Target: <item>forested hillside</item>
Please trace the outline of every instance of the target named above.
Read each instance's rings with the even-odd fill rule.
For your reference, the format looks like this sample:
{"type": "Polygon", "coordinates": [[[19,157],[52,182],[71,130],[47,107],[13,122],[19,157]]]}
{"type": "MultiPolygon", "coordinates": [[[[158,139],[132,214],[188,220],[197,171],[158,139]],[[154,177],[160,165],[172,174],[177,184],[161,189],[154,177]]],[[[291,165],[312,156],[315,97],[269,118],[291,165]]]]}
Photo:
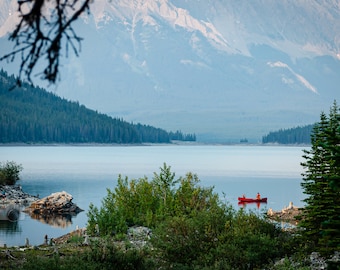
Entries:
{"type": "Polygon", "coordinates": [[[142,143],[169,143],[172,139],[181,140],[196,140],[195,135],[185,135],[178,131],[174,133],[150,126],[139,124],[131,124],[117,118],[113,118],[89,109],[77,102],[71,102],[45,90],[26,83],[22,83],[22,87],[9,90],[16,84],[16,78],[8,75],[5,71],[1,70],[0,73],[0,143],[117,143],[121,144],[142,143]],[[181,136],[173,136],[177,134],[181,136]]]}
{"type": "Polygon", "coordinates": [[[306,126],[287,129],[281,129],[277,131],[270,132],[270,133],[262,137],[262,143],[269,143],[290,144],[310,144],[311,142],[310,138],[312,130],[314,125],[311,124],[306,126]]]}

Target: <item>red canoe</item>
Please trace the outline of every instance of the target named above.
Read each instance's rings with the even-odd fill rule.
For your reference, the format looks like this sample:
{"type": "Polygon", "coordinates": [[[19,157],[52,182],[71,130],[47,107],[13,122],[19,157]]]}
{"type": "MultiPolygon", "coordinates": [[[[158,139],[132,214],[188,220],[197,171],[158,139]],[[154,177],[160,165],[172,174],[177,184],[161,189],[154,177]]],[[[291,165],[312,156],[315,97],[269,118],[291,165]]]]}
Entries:
{"type": "Polygon", "coordinates": [[[239,202],[249,203],[256,202],[267,202],[267,198],[266,197],[264,198],[258,199],[254,198],[256,199],[250,198],[238,197],[239,202]]]}

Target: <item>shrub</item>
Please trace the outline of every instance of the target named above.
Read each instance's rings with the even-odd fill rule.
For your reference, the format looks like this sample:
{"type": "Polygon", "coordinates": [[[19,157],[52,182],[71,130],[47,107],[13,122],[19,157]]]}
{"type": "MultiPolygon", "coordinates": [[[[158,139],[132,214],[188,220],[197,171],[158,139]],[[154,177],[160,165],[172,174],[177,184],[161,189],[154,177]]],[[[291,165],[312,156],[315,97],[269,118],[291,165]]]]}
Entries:
{"type": "Polygon", "coordinates": [[[284,232],[273,224],[268,222],[257,214],[241,210],[236,212],[234,209],[221,206],[221,208],[212,211],[198,212],[196,216],[192,217],[171,217],[156,228],[153,234],[152,243],[161,257],[162,261],[166,263],[166,267],[174,266],[185,269],[253,269],[265,265],[271,261],[291,253],[292,249],[289,243],[293,244],[290,238],[293,238],[289,234],[284,232]]]}
{"type": "Polygon", "coordinates": [[[105,269],[130,270],[137,269],[141,270],[146,269],[154,269],[152,261],[149,260],[149,256],[148,249],[136,249],[123,244],[119,246],[108,238],[106,238],[94,243],[90,246],[91,250],[88,251],[81,256],[83,261],[86,261],[97,266],[95,269],[105,269]]]}
{"type": "Polygon", "coordinates": [[[13,185],[20,179],[19,175],[22,169],[23,169],[21,164],[18,164],[13,161],[8,161],[4,163],[0,163],[0,185],[13,185]]]}
{"type": "Polygon", "coordinates": [[[287,255],[294,251],[293,237],[279,229],[275,224],[266,221],[264,217],[258,214],[241,210],[237,211],[227,204],[222,202],[212,188],[205,188],[198,185],[200,181],[196,175],[189,173],[175,181],[175,176],[165,164],[159,174],[155,174],[151,182],[144,178],[130,181],[126,178],[119,177],[117,186],[114,191],[109,189],[100,209],[91,206],[88,215],[88,232],[95,232],[98,226],[101,235],[112,235],[112,232],[120,236],[127,233],[127,228],[135,225],[146,226],[152,229],[151,243],[153,248],[151,255],[154,262],[159,263],[158,268],[189,269],[241,269],[256,268],[287,255]]]}

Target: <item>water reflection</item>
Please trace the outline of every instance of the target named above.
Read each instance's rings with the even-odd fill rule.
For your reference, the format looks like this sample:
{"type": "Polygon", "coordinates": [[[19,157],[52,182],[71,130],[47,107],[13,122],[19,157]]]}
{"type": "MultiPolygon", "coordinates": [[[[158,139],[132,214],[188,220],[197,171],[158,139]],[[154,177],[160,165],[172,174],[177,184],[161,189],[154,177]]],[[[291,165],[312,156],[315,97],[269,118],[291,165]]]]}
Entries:
{"type": "Polygon", "coordinates": [[[20,208],[18,205],[12,204],[4,204],[0,205],[0,232],[4,232],[7,235],[12,235],[18,232],[21,232],[21,226],[19,226],[19,222],[18,221],[20,217],[20,208]]]}
{"type": "Polygon", "coordinates": [[[18,232],[21,232],[22,230],[21,226],[19,226],[19,222],[17,221],[13,222],[5,220],[0,220],[0,230],[1,234],[12,235],[18,232]]]}
{"type": "Polygon", "coordinates": [[[41,214],[33,212],[25,211],[24,206],[16,204],[4,204],[0,206],[0,230],[3,231],[18,232],[19,229],[18,222],[22,214],[22,211],[26,212],[31,218],[36,220],[42,223],[55,227],[62,228],[66,228],[72,225],[72,218],[77,216],[77,212],[71,212],[60,214],[57,213],[41,214]]]}
{"type": "Polygon", "coordinates": [[[72,218],[77,216],[77,213],[58,214],[54,213],[48,214],[40,214],[32,212],[31,212],[27,214],[29,214],[31,218],[36,220],[42,223],[47,224],[53,227],[64,228],[66,228],[72,225],[72,218]]]}
{"type": "Polygon", "coordinates": [[[262,205],[264,204],[267,205],[267,202],[238,202],[238,205],[244,208],[246,208],[247,204],[254,205],[256,204],[256,206],[259,210],[261,206],[262,205]]]}

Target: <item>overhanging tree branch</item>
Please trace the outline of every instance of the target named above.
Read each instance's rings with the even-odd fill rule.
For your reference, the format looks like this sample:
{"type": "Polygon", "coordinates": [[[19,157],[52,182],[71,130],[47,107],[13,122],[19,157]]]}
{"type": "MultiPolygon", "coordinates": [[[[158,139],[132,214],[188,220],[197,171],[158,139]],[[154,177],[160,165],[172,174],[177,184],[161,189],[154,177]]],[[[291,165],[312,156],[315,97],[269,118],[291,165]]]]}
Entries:
{"type": "Polygon", "coordinates": [[[59,68],[62,44],[62,40],[65,44],[66,56],[70,47],[78,57],[81,46],[82,38],[77,35],[71,24],[78,19],[84,12],[89,12],[89,4],[94,0],[18,0],[18,11],[20,15],[20,21],[14,30],[9,36],[9,40],[15,43],[13,51],[1,57],[0,60],[5,60],[13,62],[16,56],[20,54],[21,62],[19,72],[19,77],[17,82],[19,85],[23,74],[29,82],[32,83],[31,76],[38,63],[42,59],[47,60],[46,66],[40,74],[42,79],[54,84],[59,77],[59,68]]]}

